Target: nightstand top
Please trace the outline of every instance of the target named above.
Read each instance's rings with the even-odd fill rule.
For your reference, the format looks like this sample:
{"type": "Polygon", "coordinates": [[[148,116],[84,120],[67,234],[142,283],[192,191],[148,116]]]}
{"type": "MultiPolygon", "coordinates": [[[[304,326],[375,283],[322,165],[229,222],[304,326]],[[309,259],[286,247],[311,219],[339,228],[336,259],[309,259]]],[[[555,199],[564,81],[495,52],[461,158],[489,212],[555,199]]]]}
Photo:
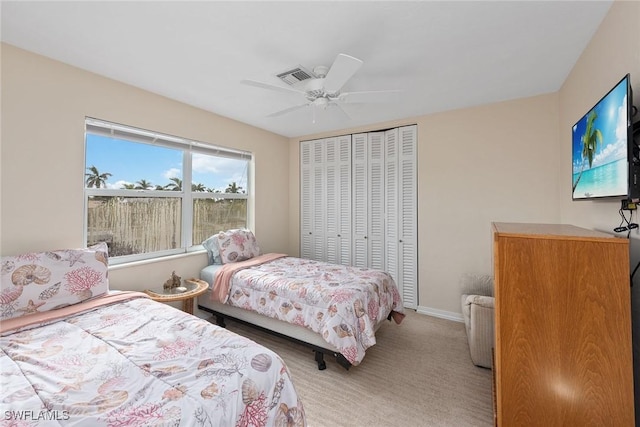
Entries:
{"type": "Polygon", "coordinates": [[[206,292],[208,285],[205,281],[193,278],[184,280],[185,286],[187,290],[183,292],[178,292],[174,289],[164,289],[159,287],[157,291],[148,289],[144,291],[147,295],[149,295],[153,300],[162,302],[179,301],[191,298],[194,298],[206,292]]]}

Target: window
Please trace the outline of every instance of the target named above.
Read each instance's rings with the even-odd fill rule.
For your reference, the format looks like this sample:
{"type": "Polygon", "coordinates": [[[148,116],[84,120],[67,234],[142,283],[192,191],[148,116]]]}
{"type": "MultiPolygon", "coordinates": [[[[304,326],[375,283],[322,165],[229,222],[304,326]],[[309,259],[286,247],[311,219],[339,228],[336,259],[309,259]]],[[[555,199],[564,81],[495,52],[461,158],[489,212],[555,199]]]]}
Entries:
{"type": "Polygon", "coordinates": [[[252,154],[94,119],[88,117],[85,121],[85,172],[84,176],[86,245],[91,245],[104,240],[108,244],[111,262],[119,263],[186,252],[220,230],[247,227],[250,190],[248,183],[249,166],[252,160],[252,154]]]}

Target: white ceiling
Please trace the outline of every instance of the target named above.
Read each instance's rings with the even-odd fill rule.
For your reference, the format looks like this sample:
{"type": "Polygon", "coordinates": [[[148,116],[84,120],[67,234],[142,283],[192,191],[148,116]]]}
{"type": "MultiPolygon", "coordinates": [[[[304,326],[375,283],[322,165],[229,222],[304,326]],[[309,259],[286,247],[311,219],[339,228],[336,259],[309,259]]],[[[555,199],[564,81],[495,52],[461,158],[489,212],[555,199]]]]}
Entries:
{"type": "Polygon", "coordinates": [[[36,2],[1,1],[1,41],[284,136],[291,137],[354,127],[558,91],[610,7],[611,1],[368,1],[346,2],[320,1],[249,2],[195,1],[107,1],[36,2]],[[345,106],[350,120],[333,108],[319,111],[313,124],[311,107],[275,118],[266,115],[304,102],[304,97],[243,85],[239,81],[249,79],[285,86],[275,74],[299,65],[312,69],[317,65],[330,66],[339,52],[360,58],[365,64],[343,88],[343,92],[397,89],[403,90],[396,102],[345,106]]]}

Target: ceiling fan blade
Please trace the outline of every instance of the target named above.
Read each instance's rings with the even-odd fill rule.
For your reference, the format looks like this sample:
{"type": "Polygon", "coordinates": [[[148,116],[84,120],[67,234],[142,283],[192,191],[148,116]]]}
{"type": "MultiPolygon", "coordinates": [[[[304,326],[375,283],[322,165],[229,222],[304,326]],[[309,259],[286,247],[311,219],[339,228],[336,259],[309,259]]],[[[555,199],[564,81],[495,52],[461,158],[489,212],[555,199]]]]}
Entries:
{"type": "Polygon", "coordinates": [[[297,89],[287,87],[274,85],[257,81],[249,80],[244,79],[239,82],[242,84],[272,90],[288,93],[292,93],[305,95],[305,92],[297,89]]]}
{"type": "Polygon", "coordinates": [[[363,61],[345,54],[339,54],[325,77],[323,85],[325,92],[332,94],[338,92],[343,86],[358,70],[363,65],[363,61]]]}
{"type": "Polygon", "coordinates": [[[404,91],[400,90],[383,90],[379,91],[362,91],[341,93],[338,98],[341,103],[368,103],[391,102],[395,102],[399,100],[399,95],[404,91]]]}
{"type": "Polygon", "coordinates": [[[348,120],[350,120],[352,119],[350,115],[347,112],[340,104],[341,103],[333,102],[332,103],[328,105],[333,106],[335,106],[341,114],[342,115],[348,120]]]}
{"type": "Polygon", "coordinates": [[[267,115],[267,117],[275,117],[283,115],[305,107],[308,107],[310,105],[307,103],[303,104],[302,104],[287,108],[288,109],[281,110],[267,115]]]}

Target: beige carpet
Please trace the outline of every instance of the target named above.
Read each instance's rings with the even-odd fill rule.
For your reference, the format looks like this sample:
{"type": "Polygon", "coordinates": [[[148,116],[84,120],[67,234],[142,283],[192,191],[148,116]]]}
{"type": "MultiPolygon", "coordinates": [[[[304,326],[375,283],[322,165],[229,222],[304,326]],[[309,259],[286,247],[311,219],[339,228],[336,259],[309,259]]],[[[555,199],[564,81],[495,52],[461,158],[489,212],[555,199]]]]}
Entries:
{"type": "Polygon", "coordinates": [[[325,356],[327,369],[319,372],[313,353],[310,349],[232,321],[227,322],[228,329],[250,338],[276,351],[286,362],[305,408],[309,427],[340,426],[356,427],[391,426],[493,426],[491,375],[490,370],[474,366],[470,359],[464,324],[423,315],[407,310],[407,316],[400,326],[386,321],[377,332],[377,344],[369,349],[361,365],[346,370],[336,363],[335,358],[325,356]]]}

